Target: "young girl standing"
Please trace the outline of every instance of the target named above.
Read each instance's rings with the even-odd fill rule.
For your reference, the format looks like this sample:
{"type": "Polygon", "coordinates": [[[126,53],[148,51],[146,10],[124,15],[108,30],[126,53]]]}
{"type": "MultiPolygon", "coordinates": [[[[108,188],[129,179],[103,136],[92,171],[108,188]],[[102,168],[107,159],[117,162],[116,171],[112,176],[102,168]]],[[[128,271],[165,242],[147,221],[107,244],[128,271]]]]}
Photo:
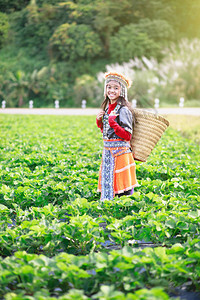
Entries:
{"type": "Polygon", "coordinates": [[[127,89],[130,85],[129,80],[121,74],[114,72],[105,74],[105,79],[104,94],[105,98],[102,104],[103,111],[98,114],[96,119],[97,125],[101,130],[103,134],[104,147],[103,152],[98,185],[98,191],[101,192],[101,201],[108,200],[112,200],[117,194],[118,196],[125,195],[131,195],[134,187],[138,185],[136,178],[135,162],[134,161],[130,146],[130,142],[132,134],[133,115],[131,111],[131,107],[127,97],[127,89]]]}

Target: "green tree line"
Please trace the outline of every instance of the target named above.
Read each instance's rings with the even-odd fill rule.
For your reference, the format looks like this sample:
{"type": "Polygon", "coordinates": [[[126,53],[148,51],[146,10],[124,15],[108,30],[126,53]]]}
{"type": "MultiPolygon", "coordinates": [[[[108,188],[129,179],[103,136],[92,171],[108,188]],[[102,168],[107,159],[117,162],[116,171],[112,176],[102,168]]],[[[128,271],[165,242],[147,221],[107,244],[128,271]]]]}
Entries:
{"type": "MultiPolygon", "coordinates": [[[[60,100],[62,106],[72,106],[81,105],[76,100],[81,78],[87,78],[90,85],[96,73],[104,70],[106,64],[127,62],[136,57],[154,57],[160,62],[163,58],[162,49],[172,43],[177,43],[182,37],[193,38],[200,38],[200,0],[176,0],[78,0],[61,2],[57,0],[0,0],[0,100],[6,99],[8,106],[20,106],[27,105],[27,99],[33,99],[36,106],[51,106],[56,99],[60,100]]],[[[98,104],[94,101],[93,106],[98,104]]]]}

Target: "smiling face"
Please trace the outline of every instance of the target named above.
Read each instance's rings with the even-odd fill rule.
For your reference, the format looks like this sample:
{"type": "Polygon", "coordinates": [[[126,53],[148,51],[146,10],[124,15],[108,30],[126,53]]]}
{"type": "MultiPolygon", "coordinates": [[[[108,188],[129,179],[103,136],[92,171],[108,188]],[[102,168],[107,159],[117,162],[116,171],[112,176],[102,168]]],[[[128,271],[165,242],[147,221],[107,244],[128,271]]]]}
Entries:
{"type": "Polygon", "coordinates": [[[120,84],[116,81],[113,80],[109,82],[106,87],[106,93],[108,97],[110,100],[111,104],[115,102],[116,102],[120,95],[121,89],[121,88],[120,84]]]}

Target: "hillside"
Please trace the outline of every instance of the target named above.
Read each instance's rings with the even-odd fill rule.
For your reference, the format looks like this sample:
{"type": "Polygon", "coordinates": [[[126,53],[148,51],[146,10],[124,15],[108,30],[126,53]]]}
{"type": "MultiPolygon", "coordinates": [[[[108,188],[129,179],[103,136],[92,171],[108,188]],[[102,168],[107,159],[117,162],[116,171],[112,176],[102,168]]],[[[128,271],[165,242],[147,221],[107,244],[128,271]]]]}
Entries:
{"type": "MultiPolygon", "coordinates": [[[[101,86],[97,81],[96,74],[101,71],[105,71],[105,65],[128,62],[132,59],[145,57],[149,59],[153,56],[159,63],[164,59],[163,49],[173,44],[177,44],[184,38],[191,40],[195,38],[200,38],[200,22],[199,18],[200,6],[199,0],[191,1],[187,0],[183,1],[151,0],[107,0],[103,1],[97,0],[81,0],[64,2],[47,0],[16,1],[0,1],[0,28],[0,100],[6,99],[7,107],[28,106],[28,99],[34,99],[34,106],[39,107],[52,106],[54,101],[58,99],[63,107],[80,106],[80,97],[94,98],[98,100],[89,102],[90,106],[98,106],[101,101],[95,94],[90,92],[95,85],[99,93],[101,86]]],[[[190,96],[194,100],[195,95],[190,96]]]]}

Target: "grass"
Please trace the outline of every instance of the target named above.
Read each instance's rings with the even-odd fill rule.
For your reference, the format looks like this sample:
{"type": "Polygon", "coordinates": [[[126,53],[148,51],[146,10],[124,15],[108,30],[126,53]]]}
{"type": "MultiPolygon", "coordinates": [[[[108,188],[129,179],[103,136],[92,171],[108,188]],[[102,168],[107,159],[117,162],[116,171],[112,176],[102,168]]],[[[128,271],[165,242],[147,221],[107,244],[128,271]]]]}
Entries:
{"type": "Polygon", "coordinates": [[[183,136],[188,138],[200,144],[200,117],[194,116],[176,115],[168,115],[165,117],[169,120],[170,124],[171,127],[179,131],[183,136]]]}

